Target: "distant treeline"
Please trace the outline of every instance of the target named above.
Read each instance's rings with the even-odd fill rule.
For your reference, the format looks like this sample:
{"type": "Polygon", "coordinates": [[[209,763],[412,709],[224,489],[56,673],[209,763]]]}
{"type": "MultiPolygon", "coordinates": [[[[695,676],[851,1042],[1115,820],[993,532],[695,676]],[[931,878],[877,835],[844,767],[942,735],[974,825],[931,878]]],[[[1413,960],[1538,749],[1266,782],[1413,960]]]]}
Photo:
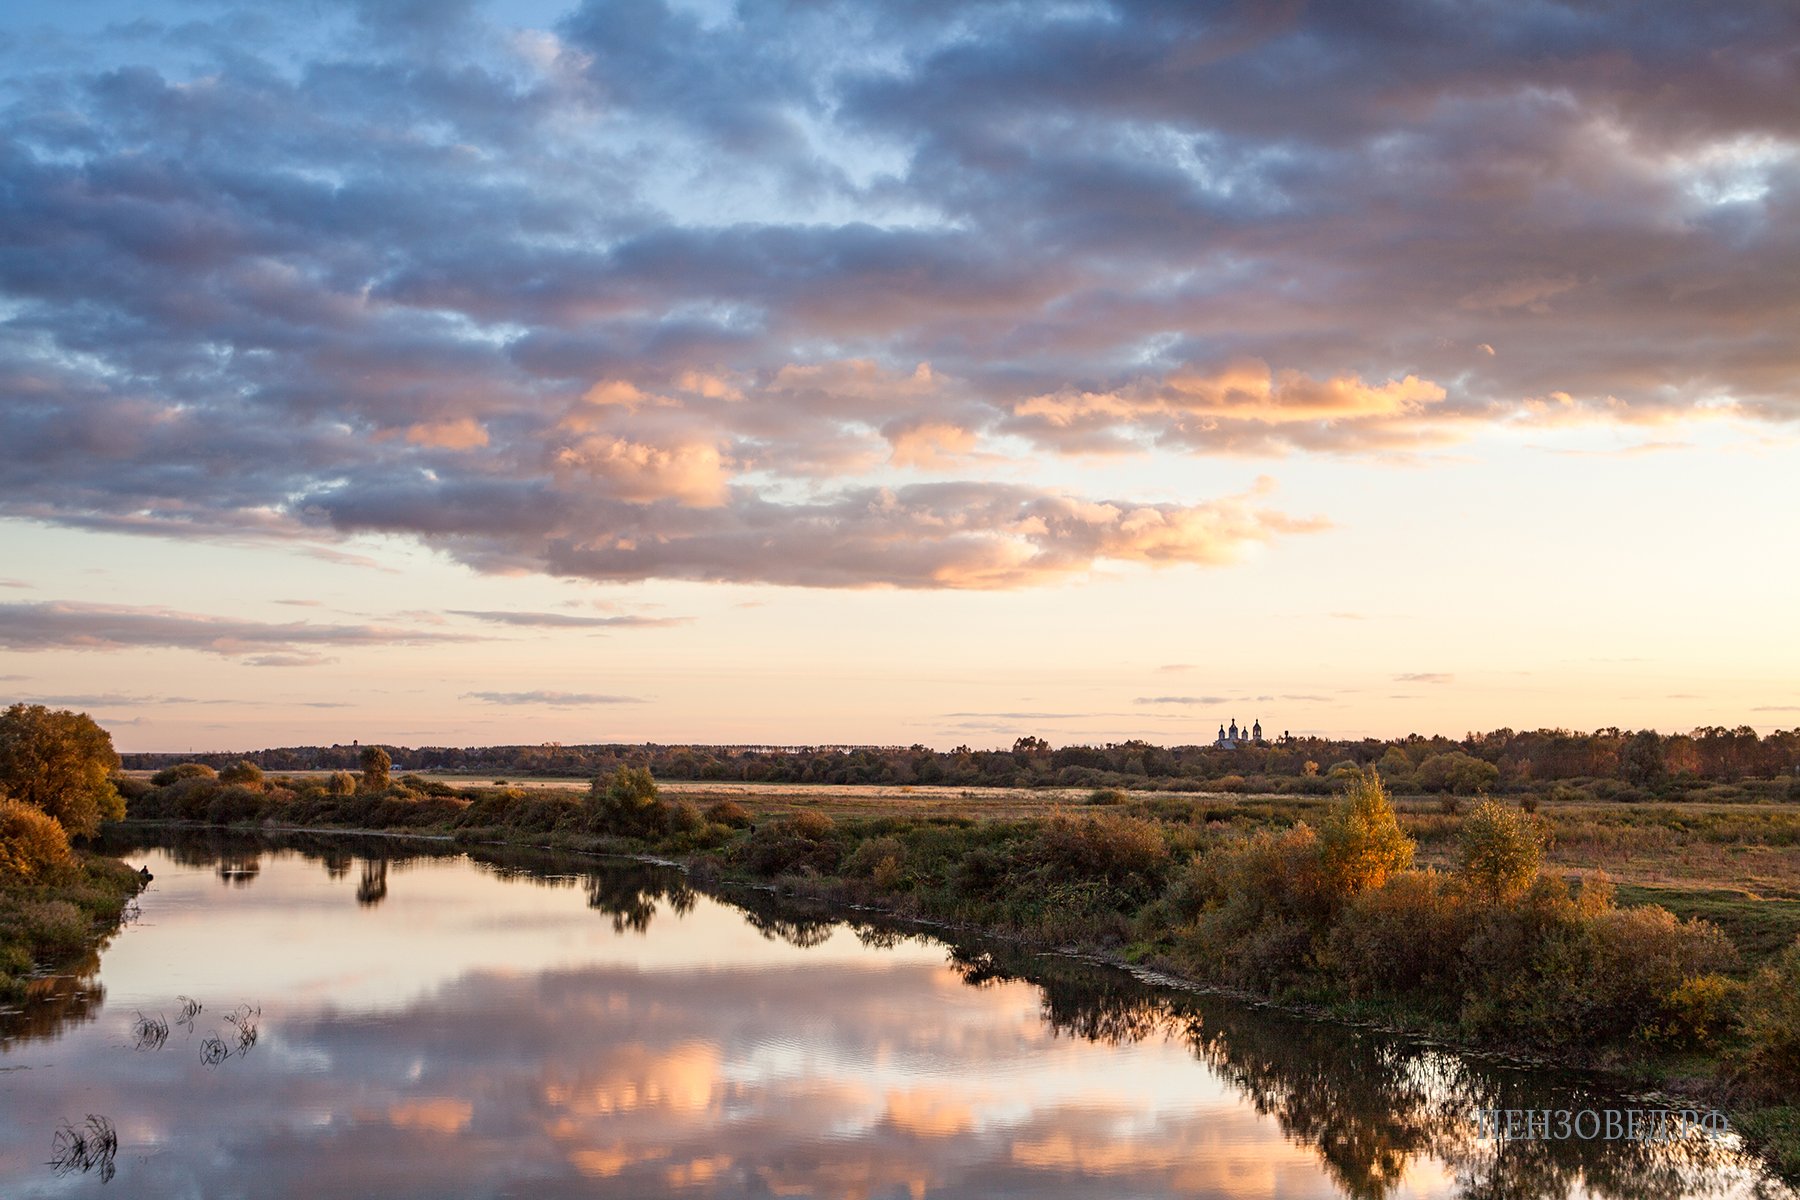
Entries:
{"type": "MultiPolygon", "coordinates": [[[[1535,791],[1556,783],[1581,785],[1602,796],[1632,792],[1666,795],[1755,780],[1791,782],[1800,772],[1800,728],[1761,735],[1748,726],[1699,728],[1683,735],[1606,728],[1592,732],[1499,730],[1453,739],[1441,736],[1350,740],[1298,737],[1224,750],[1210,745],[1164,747],[1142,741],[1054,747],[1040,737],[1020,737],[1009,750],[933,750],[927,747],[755,747],[637,744],[387,747],[397,770],[591,778],[622,766],[647,768],[659,779],[799,783],[1037,787],[1153,786],[1174,790],[1274,791],[1324,794],[1355,769],[1374,764],[1393,791],[1458,793],[1535,791]]],[[[222,767],[246,759],[269,771],[358,770],[363,746],[354,744],[198,754],[140,753],[123,755],[126,768],[155,770],[188,760],[222,767]]]]}

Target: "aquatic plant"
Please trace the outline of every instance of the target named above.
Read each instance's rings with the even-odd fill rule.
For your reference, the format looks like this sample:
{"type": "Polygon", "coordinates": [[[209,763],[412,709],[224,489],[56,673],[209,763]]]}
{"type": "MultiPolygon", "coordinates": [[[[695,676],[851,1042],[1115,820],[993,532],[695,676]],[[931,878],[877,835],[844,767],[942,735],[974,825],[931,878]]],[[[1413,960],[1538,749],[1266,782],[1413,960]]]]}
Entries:
{"type": "Polygon", "coordinates": [[[111,1180],[116,1170],[115,1161],[118,1148],[117,1134],[110,1121],[100,1115],[88,1114],[82,1126],[66,1122],[54,1132],[52,1157],[48,1164],[60,1175],[98,1170],[103,1183],[111,1180]]]}
{"type": "Polygon", "coordinates": [[[225,1016],[224,1020],[236,1030],[236,1051],[241,1057],[256,1043],[258,1036],[258,1023],[261,1013],[260,1007],[241,1003],[233,1012],[225,1016]]]}
{"type": "Polygon", "coordinates": [[[153,1017],[146,1015],[139,1011],[133,1027],[134,1037],[134,1048],[139,1051],[160,1050],[166,1042],[170,1033],[169,1023],[159,1014],[153,1017]]]}
{"type": "Polygon", "coordinates": [[[203,1009],[203,1005],[198,1001],[185,995],[181,995],[176,998],[181,1004],[175,1023],[179,1026],[186,1027],[191,1037],[197,1016],[203,1009]]]}

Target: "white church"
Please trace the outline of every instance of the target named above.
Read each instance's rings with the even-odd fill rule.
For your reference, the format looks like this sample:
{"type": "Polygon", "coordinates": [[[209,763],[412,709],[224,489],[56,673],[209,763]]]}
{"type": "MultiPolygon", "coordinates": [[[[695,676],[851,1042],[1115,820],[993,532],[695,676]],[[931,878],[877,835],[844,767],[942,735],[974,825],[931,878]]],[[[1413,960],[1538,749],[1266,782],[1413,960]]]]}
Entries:
{"type": "Polygon", "coordinates": [[[1265,744],[1262,728],[1259,719],[1254,722],[1252,726],[1241,730],[1233,717],[1228,729],[1222,725],[1213,744],[1215,748],[1226,749],[1235,749],[1242,745],[1261,745],[1265,744]]]}

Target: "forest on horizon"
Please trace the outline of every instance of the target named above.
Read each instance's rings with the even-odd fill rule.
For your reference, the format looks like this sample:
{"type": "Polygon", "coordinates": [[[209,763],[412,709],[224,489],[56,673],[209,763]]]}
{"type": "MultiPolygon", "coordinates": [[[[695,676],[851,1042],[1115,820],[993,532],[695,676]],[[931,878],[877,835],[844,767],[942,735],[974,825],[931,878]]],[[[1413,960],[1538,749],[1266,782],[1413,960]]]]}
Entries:
{"type": "MultiPolygon", "coordinates": [[[[1289,737],[1227,749],[1208,744],[1164,747],[1144,741],[1054,746],[1041,737],[1020,737],[1009,749],[940,751],[921,746],[718,746],[683,744],[546,744],[461,747],[384,745],[399,770],[590,778],[622,766],[645,767],[660,779],[735,782],[1024,787],[1157,786],[1168,790],[1326,792],[1347,772],[1373,765],[1398,792],[1534,791],[1553,784],[1577,785],[1602,798],[1682,795],[1724,785],[1766,781],[1772,794],[1787,794],[1800,774],[1800,728],[1760,735],[1752,727],[1712,727],[1675,734],[1606,728],[1586,733],[1556,729],[1471,733],[1460,739],[1413,734],[1397,739],[1289,737]]],[[[121,756],[126,770],[157,770],[186,760],[219,767],[246,760],[267,771],[354,770],[363,743],[204,753],[128,753],[121,756]]]]}

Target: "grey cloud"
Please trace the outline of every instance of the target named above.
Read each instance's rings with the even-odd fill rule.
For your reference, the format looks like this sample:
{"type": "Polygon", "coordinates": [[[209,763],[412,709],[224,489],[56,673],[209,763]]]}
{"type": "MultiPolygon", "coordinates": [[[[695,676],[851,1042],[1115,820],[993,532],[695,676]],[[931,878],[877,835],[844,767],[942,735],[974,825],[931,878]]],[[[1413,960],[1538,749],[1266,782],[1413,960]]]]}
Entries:
{"type": "Polygon", "coordinates": [[[1215,696],[1156,696],[1154,697],[1139,697],[1134,700],[1135,705],[1203,705],[1208,706],[1230,703],[1232,698],[1215,696]]]}
{"type": "Polygon", "coordinates": [[[93,707],[107,707],[119,705],[220,703],[215,701],[202,701],[180,696],[167,697],[147,695],[116,693],[97,693],[91,694],[56,695],[35,696],[28,698],[28,702],[50,706],[93,707]]]}
{"type": "Polygon", "coordinates": [[[1420,672],[1422,673],[1403,673],[1394,675],[1395,681],[1402,682],[1438,684],[1452,683],[1455,675],[1448,673],[1420,672]]]}
{"type": "MultiPolygon", "coordinates": [[[[1776,1],[1736,6],[1731,20],[1672,1],[1625,10],[1572,4],[1354,7],[958,6],[929,21],[899,4],[741,5],[722,23],[647,1],[579,6],[558,29],[514,38],[467,6],[426,19],[417,5],[326,6],[308,43],[253,7],[62,45],[7,82],[0,112],[0,395],[0,514],[84,528],[315,546],[361,528],[414,536],[480,569],[839,586],[1025,586],[1114,561],[1215,563],[1240,546],[1310,527],[1275,513],[1207,538],[1141,543],[1067,516],[1092,498],[1024,494],[994,479],[993,449],[1019,437],[1050,453],[1416,455],[1492,428],[1587,423],[1642,428],[1715,416],[1792,423],[1800,358],[1784,317],[1800,300],[1800,13],[1776,1]],[[896,486],[906,517],[870,516],[873,473],[881,467],[958,476],[966,514],[896,486]]],[[[1222,502],[1189,496],[1173,507],[1117,499],[1122,511],[1204,523],[1222,502]]]]}
{"type": "Polygon", "coordinates": [[[462,699],[472,699],[491,704],[560,707],[579,707],[596,705],[645,703],[641,698],[593,693],[574,693],[542,690],[519,692],[478,691],[463,694],[462,699]]]}
{"type": "Polygon", "coordinates": [[[253,665],[297,665],[321,661],[308,646],[363,646],[428,644],[471,640],[468,636],[395,627],[268,622],[185,613],[165,608],[92,604],[70,601],[0,603],[0,647],[18,651],[82,649],[113,651],[130,648],[170,648],[202,651],[241,658],[253,665]]]}
{"type": "Polygon", "coordinates": [[[463,616],[489,623],[517,626],[555,628],[661,627],[686,623],[687,618],[664,618],[635,615],[622,615],[591,617],[545,612],[510,611],[449,610],[451,615],[463,616]]]}
{"type": "Polygon", "coordinates": [[[973,718],[1014,721],[1023,720],[1048,720],[1087,719],[1101,714],[1064,712],[953,712],[942,714],[943,719],[962,718],[973,718]]]}

